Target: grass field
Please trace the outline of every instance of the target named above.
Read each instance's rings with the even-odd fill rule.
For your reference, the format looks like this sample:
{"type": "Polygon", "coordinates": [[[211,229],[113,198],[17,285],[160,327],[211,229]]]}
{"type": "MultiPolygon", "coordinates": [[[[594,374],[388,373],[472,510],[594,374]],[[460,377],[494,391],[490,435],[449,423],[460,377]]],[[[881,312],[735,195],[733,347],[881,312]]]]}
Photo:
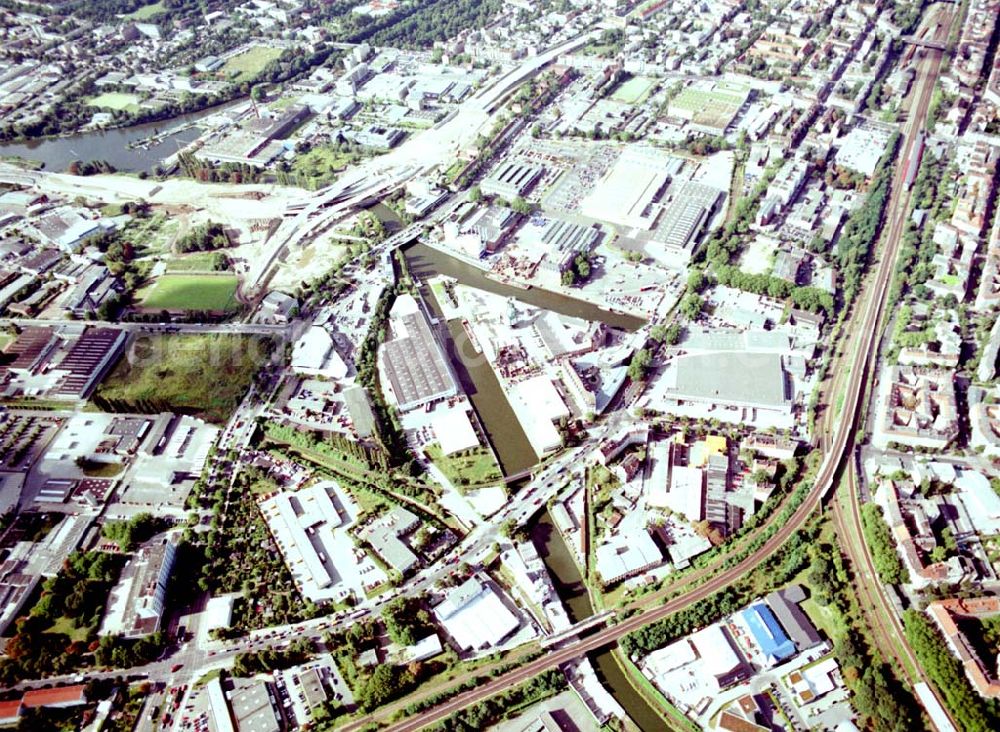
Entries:
{"type": "Polygon", "coordinates": [[[166,8],[162,0],[143,6],[128,14],[122,17],[127,19],[140,21],[150,19],[166,12],[166,8]]]}
{"type": "Polygon", "coordinates": [[[188,311],[225,311],[238,309],[238,303],[235,298],[237,277],[229,275],[197,275],[167,274],[157,279],[153,284],[139,291],[138,297],[142,307],[149,310],[188,311]]]}
{"type": "Polygon", "coordinates": [[[59,634],[64,634],[69,637],[70,641],[86,641],[95,627],[87,625],[77,627],[73,620],[65,616],[61,616],[44,632],[59,634]]]}
{"type": "Polygon", "coordinates": [[[646,99],[656,84],[654,80],[643,77],[633,77],[620,85],[611,96],[612,100],[628,104],[638,104],[646,99]]]}
{"type": "Polygon", "coordinates": [[[133,358],[123,358],[97,390],[94,401],[116,411],[136,411],[142,413],[173,411],[196,415],[217,423],[226,421],[248,389],[254,374],[263,362],[272,345],[268,340],[250,336],[223,334],[207,335],[160,335],[139,339],[131,352],[133,358]]]}
{"type": "Polygon", "coordinates": [[[195,272],[208,273],[215,272],[214,267],[214,263],[217,252],[197,252],[189,254],[183,255],[170,258],[167,263],[167,273],[184,273],[195,272]]]}
{"type": "Polygon", "coordinates": [[[257,77],[267,64],[281,55],[283,49],[260,46],[254,46],[246,51],[227,60],[221,70],[226,77],[237,83],[251,80],[257,77]]]}
{"type": "Polygon", "coordinates": [[[117,92],[107,92],[91,98],[86,102],[90,106],[114,110],[120,110],[135,111],[139,109],[139,104],[140,100],[137,95],[117,92]]]}
{"type": "Polygon", "coordinates": [[[426,448],[428,456],[435,464],[456,487],[475,486],[498,482],[503,478],[500,469],[490,450],[483,447],[470,451],[464,451],[447,456],[443,455],[439,446],[435,444],[426,448]]]}

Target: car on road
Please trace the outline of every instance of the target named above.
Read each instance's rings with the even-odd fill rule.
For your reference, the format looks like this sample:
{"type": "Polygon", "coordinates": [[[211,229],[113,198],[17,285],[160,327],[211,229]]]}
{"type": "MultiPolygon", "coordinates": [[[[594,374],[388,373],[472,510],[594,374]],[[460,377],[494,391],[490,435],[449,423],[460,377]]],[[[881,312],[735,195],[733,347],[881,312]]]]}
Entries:
{"type": "Polygon", "coordinates": [[[171,673],[175,673],[178,671],[182,668],[183,668],[183,663],[179,663],[174,665],[171,667],[171,673]]]}

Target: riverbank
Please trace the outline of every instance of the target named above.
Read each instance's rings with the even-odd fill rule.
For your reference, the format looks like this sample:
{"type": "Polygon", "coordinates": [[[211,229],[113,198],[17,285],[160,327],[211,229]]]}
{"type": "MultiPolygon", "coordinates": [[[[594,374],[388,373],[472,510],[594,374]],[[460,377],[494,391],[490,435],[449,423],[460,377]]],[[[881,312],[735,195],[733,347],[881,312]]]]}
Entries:
{"type": "Polygon", "coordinates": [[[609,326],[632,332],[636,331],[646,323],[641,317],[604,309],[590,302],[557,292],[533,287],[525,289],[500,282],[488,275],[489,270],[480,262],[456,255],[421,241],[403,249],[413,275],[422,281],[427,281],[437,275],[445,275],[461,283],[505,297],[512,297],[529,305],[594,322],[602,322],[609,326]]]}
{"type": "MultiPolygon", "coordinates": [[[[531,536],[541,557],[553,578],[556,589],[566,608],[572,622],[577,623],[592,616],[594,611],[582,573],[562,535],[546,509],[531,530],[531,536]]],[[[658,732],[677,725],[676,720],[669,724],[665,713],[652,704],[633,684],[615,653],[616,645],[587,655],[598,679],[628,716],[630,722],[642,732],[658,732]]]]}
{"type": "Polygon", "coordinates": [[[40,163],[47,169],[56,172],[65,171],[73,161],[105,160],[122,172],[147,172],[196,140],[202,133],[199,122],[213,115],[244,103],[245,97],[221,102],[196,111],[159,120],[130,125],[75,132],[67,134],[11,141],[0,143],[0,158],[19,158],[40,163]],[[150,144],[141,144],[155,137],[157,142],[150,144]]]}

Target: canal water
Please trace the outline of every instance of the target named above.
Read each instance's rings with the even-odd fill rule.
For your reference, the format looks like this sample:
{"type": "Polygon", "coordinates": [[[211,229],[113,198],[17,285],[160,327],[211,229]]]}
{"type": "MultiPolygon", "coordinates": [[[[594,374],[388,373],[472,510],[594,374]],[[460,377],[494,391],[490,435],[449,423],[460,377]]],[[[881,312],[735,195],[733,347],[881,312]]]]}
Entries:
{"type": "MultiPolygon", "coordinates": [[[[563,601],[572,622],[580,622],[595,613],[579,569],[561,535],[555,527],[546,509],[532,528],[531,537],[553,578],[558,594],[563,601]]],[[[644,732],[662,732],[667,727],[657,712],[631,684],[610,648],[588,654],[601,684],[607,688],[637,726],[644,732]]]]}
{"type": "Polygon", "coordinates": [[[164,120],[121,128],[85,132],[63,137],[58,137],[15,143],[0,143],[0,158],[16,157],[42,162],[46,170],[63,173],[73,161],[107,160],[119,171],[130,172],[150,171],[160,162],[195,140],[202,132],[196,127],[189,127],[162,139],[158,143],[144,147],[129,148],[129,144],[137,142],[157,133],[183,126],[209,116],[240,102],[235,102],[164,120]]]}
{"type": "MultiPolygon", "coordinates": [[[[461,322],[453,319],[448,325],[445,344],[452,364],[490,439],[505,475],[516,474],[535,465],[538,459],[503,391],[493,369],[469,339],[461,322]]],[[[514,297],[533,305],[568,315],[606,323],[610,326],[632,331],[641,326],[643,321],[636,317],[609,312],[586,302],[555,293],[536,289],[524,290],[491,280],[479,269],[422,244],[415,244],[403,249],[411,273],[419,282],[426,282],[440,274],[454,278],[460,283],[507,297],[514,297]]],[[[441,318],[441,311],[431,293],[425,287],[424,298],[441,318]]]]}
{"type": "Polygon", "coordinates": [[[610,326],[634,332],[646,322],[637,317],[608,311],[588,302],[538,288],[523,289],[501,283],[487,277],[483,271],[471,265],[425,245],[417,243],[405,249],[405,255],[413,275],[424,281],[439,273],[453,278],[461,283],[506,297],[513,297],[531,305],[571,316],[604,323],[610,326]]]}
{"type": "MultiPolygon", "coordinates": [[[[533,466],[538,459],[503,391],[495,373],[485,357],[477,351],[466,335],[464,326],[460,320],[447,321],[447,328],[440,331],[451,363],[465,392],[470,398],[497,456],[504,475],[514,475],[533,466]]],[[[442,318],[441,308],[428,288],[424,287],[422,295],[438,317],[442,318]]]]}

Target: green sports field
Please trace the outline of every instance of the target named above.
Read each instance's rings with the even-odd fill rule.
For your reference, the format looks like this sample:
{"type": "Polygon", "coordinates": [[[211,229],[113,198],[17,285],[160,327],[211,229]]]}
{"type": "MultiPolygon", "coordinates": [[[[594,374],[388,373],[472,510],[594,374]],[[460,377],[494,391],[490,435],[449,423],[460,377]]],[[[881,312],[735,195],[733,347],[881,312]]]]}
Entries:
{"type": "Polygon", "coordinates": [[[670,113],[678,113],[698,124],[717,126],[723,128],[729,124],[746,100],[748,91],[734,85],[717,84],[712,90],[687,87],[669,102],[670,113]]]}
{"type": "Polygon", "coordinates": [[[644,77],[633,77],[620,85],[611,96],[611,100],[629,104],[638,104],[645,100],[655,85],[655,81],[644,77]]]}
{"type": "Polygon", "coordinates": [[[141,290],[138,295],[142,307],[147,310],[190,311],[224,311],[238,309],[238,303],[235,298],[238,280],[234,275],[195,275],[167,274],[160,277],[151,285],[141,290]]]}
{"type": "Polygon", "coordinates": [[[227,60],[221,70],[224,75],[236,82],[249,81],[257,77],[268,63],[281,55],[282,49],[263,46],[254,46],[244,52],[227,60]]]}
{"type": "Polygon", "coordinates": [[[144,21],[165,13],[167,10],[162,0],[145,5],[124,16],[125,19],[144,21]]]}
{"type": "Polygon", "coordinates": [[[114,92],[107,92],[91,98],[86,102],[90,106],[114,110],[123,110],[134,111],[138,110],[140,100],[138,96],[133,94],[114,92]]]}

